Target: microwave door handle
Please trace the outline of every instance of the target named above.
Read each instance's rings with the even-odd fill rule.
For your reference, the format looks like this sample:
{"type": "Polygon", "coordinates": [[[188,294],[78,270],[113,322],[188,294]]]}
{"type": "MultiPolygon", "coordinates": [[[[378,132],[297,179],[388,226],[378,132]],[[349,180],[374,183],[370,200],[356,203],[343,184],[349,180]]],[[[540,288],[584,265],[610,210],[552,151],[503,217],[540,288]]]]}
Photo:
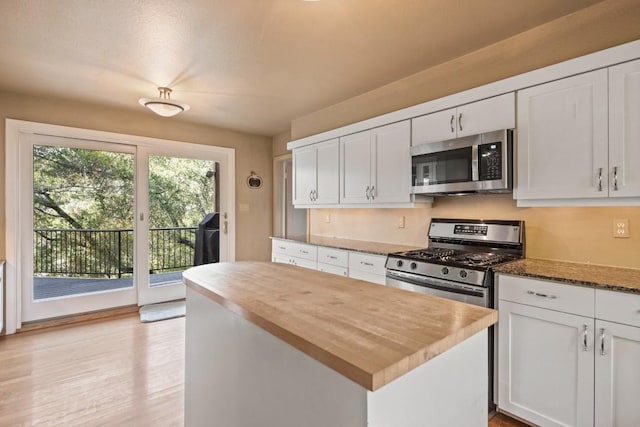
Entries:
{"type": "Polygon", "coordinates": [[[478,145],[474,144],[472,147],[471,163],[472,181],[479,181],[479,166],[478,149],[478,145]]]}

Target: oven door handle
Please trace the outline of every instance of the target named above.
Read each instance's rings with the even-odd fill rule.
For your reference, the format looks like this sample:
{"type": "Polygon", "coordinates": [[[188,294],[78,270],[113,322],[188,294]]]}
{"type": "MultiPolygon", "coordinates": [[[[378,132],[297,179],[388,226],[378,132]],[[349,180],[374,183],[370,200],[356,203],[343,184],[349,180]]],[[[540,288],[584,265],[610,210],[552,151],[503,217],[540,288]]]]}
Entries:
{"type": "Polygon", "coordinates": [[[449,292],[479,297],[484,297],[487,290],[486,288],[463,284],[459,284],[455,282],[450,282],[421,276],[409,273],[399,273],[391,270],[387,270],[385,275],[389,278],[427,288],[431,288],[449,292]]]}

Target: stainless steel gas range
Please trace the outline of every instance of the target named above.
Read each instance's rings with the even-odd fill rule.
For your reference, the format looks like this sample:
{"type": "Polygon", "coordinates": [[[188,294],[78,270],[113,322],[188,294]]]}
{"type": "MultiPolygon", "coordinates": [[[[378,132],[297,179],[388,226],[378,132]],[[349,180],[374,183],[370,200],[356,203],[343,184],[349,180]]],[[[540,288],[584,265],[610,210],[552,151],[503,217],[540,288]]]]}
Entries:
{"type": "MultiPolygon", "coordinates": [[[[428,247],[420,250],[388,254],[386,265],[386,285],[407,290],[450,299],[490,308],[494,308],[494,275],[491,267],[525,257],[524,226],[523,221],[499,220],[440,219],[433,218],[428,233],[428,247]]],[[[493,408],[493,359],[494,335],[492,326],[489,330],[489,407],[493,408]]]]}
{"type": "Polygon", "coordinates": [[[486,220],[440,219],[433,218],[431,222],[428,235],[428,248],[419,250],[389,254],[386,263],[386,285],[487,307],[493,307],[493,266],[524,257],[524,225],[522,221],[486,220]]]}

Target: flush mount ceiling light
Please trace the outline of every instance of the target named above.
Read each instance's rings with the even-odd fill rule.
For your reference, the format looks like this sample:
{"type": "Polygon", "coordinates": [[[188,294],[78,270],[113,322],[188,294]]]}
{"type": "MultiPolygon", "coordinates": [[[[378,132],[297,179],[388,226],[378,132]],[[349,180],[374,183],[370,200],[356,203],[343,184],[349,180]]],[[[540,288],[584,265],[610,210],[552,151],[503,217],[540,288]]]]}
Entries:
{"type": "Polygon", "coordinates": [[[158,115],[165,117],[169,117],[174,116],[184,111],[188,111],[190,108],[189,104],[174,101],[170,99],[171,89],[166,87],[159,87],[159,98],[141,98],[139,101],[140,104],[148,108],[158,115]]]}

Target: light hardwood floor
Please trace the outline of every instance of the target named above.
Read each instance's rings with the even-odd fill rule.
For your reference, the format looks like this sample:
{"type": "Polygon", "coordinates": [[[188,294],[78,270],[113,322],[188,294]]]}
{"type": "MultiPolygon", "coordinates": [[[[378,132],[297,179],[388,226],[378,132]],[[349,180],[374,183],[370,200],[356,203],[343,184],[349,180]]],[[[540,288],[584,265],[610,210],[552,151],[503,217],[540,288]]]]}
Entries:
{"type": "Polygon", "coordinates": [[[184,361],[184,318],[142,324],[135,315],[120,318],[25,333],[0,339],[0,426],[16,426],[27,425],[52,426],[183,426],[184,361]]]}
{"type": "MultiPolygon", "coordinates": [[[[33,331],[9,337],[0,337],[0,426],[154,426],[182,426],[184,402],[184,318],[142,324],[136,314],[123,317],[33,331]]],[[[498,413],[489,420],[489,427],[512,427],[525,425],[498,413]]]]}

